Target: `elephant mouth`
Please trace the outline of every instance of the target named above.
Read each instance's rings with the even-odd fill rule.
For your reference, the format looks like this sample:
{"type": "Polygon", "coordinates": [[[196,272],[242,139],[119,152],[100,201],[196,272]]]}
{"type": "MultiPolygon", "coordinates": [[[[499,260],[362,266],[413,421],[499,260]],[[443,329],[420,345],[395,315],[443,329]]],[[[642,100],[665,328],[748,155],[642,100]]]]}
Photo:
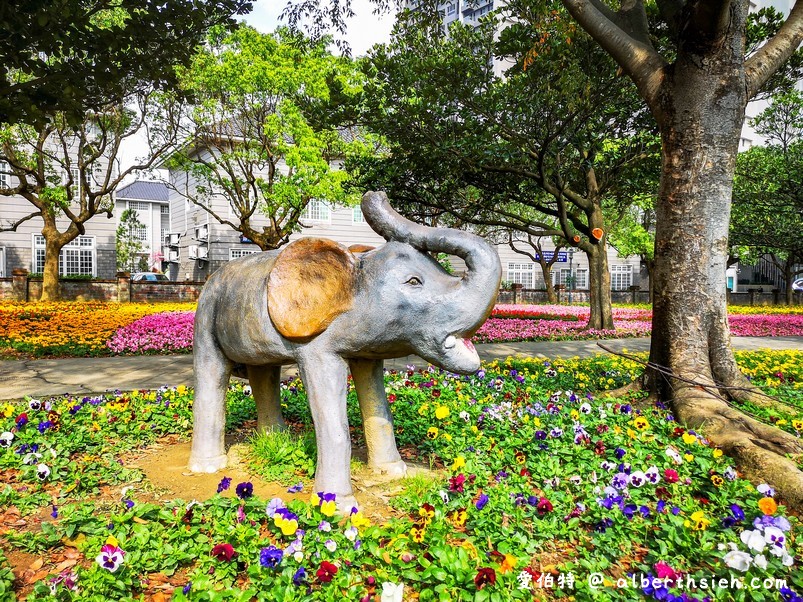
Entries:
{"type": "Polygon", "coordinates": [[[460,338],[450,334],[443,342],[444,349],[460,363],[479,364],[480,359],[473,343],[468,339],[460,338]]]}

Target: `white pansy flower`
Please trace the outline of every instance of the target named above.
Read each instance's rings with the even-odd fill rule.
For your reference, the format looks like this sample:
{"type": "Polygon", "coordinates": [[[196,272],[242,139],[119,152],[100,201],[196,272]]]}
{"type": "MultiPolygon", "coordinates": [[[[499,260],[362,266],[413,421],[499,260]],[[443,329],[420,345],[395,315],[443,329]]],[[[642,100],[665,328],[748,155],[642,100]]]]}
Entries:
{"type": "Polygon", "coordinates": [[[400,583],[398,584],[390,582],[383,582],[382,587],[381,602],[402,602],[404,589],[404,584],[400,583]]]}
{"type": "Polygon", "coordinates": [[[726,554],[723,559],[726,565],[731,568],[743,572],[747,571],[753,560],[752,556],[748,553],[736,550],[738,551],[731,551],[726,554]]]}
{"type": "Polygon", "coordinates": [[[750,549],[757,552],[763,552],[767,543],[761,532],[756,530],[746,530],[741,533],[740,537],[742,542],[750,549]]]}

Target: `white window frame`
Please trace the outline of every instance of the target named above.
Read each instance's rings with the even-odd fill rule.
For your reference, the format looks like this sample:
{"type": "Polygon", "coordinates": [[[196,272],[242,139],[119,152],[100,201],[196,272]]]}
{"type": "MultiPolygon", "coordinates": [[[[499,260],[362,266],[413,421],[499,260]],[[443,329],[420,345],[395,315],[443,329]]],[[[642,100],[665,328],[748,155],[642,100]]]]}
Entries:
{"type": "Polygon", "coordinates": [[[6,256],[5,247],[0,247],[0,278],[6,277],[6,256]]]}
{"type": "Polygon", "coordinates": [[[446,13],[447,15],[451,15],[455,13],[456,11],[456,7],[455,3],[451,2],[448,2],[446,8],[446,13]]]}
{"type": "Polygon", "coordinates": [[[261,249],[245,248],[229,248],[229,260],[238,259],[248,255],[259,253],[261,249]]]}
{"type": "Polygon", "coordinates": [[[366,223],[361,207],[358,205],[352,208],[352,223],[366,223]]]}
{"type": "Polygon", "coordinates": [[[627,291],[632,284],[633,271],[631,264],[615,264],[610,266],[611,282],[611,290],[616,291],[627,291]],[[622,286],[623,282],[626,282],[626,286],[622,286]]]}
{"type": "Polygon", "coordinates": [[[509,262],[507,265],[507,276],[506,280],[518,284],[522,284],[524,289],[533,289],[535,282],[535,263],[523,263],[509,262]]]}
{"type": "Polygon", "coordinates": [[[127,208],[135,212],[139,221],[143,223],[143,227],[135,229],[133,233],[134,238],[140,242],[145,243],[146,247],[150,249],[150,222],[151,204],[145,201],[128,200],[127,203],[127,208]]]}
{"type": "Polygon", "coordinates": [[[65,180],[69,179],[71,174],[73,182],[72,188],[73,190],[73,202],[80,202],[81,192],[81,188],[80,169],[72,165],[69,169],[69,174],[65,174],[65,180]]]}
{"type": "Polygon", "coordinates": [[[585,290],[589,288],[589,270],[586,268],[574,268],[574,275],[576,280],[575,285],[575,289],[580,290],[585,290]]]}
{"type": "MultiPolygon", "coordinates": [[[[97,253],[95,236],[79,236],[62,248],[59,257],[59,276],[82,274],[97,277],[97,253]],[[69,268],[77,265],[77,271],[69,268]]],[[[44,268],[46,248],[44,235],[39,234],[32,234],[32,259],[31,272],[36,273],[42,273],[44,268]]]]}
{"type": "Polygon", "coordinates": [[[0,161],[0,188],[6,188],[10,187],[10,182],[11,178],[10,174],[4,172],[10,171],[10,167],[6,161],[0,161]]]}
{"type": "Polygon", "coordinates": [[[324,201],[318,200],[310,200],[300,218],[301,221],[316,223],[331,223],[331,215],[332,211],[330,205],[324,201]]]}

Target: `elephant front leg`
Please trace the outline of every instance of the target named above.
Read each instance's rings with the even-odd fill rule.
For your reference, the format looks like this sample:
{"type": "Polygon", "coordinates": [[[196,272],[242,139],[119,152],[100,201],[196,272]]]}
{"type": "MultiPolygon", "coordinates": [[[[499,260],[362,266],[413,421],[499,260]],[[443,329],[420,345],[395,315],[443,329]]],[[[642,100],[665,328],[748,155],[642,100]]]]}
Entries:
{"type": "Polygon", "coordinates": [[[281,414],[280,378],[281,366],[249,366],[247,368],[247,373],[257,408],[257,417],[258,431],[263,432],[274,430],[286,430],[287,426],[281,414]]]}
{"type": "Polygon", "coordinates": [[[360,406],[368,451],[368,466],[379,473],[401,478],[406,475],[407,467],[401,458],[396,445],[392,418],[384,386],[383,360],[370,360],[354,359],[349,362],[360,406]]]}
{"type": "Polygon", "coordinates": [[[195,393],[193,407],[193,427],[192,444],[189,462],[189,469],[194,472],[205,473],[213,473],[225,467],[227,463],[224,440],[226,419],[225,414],[226,393],[232,368],[232,364],[211,340],[211,334],[207,333],[195,337],[194,352],[195,393]]]}
{"type": "Polygon", "coordinates": [[[315,478],[315,492],[336,493],[337,508],[347,514],[356,503],[353,493],[350,474],[351,448],[346,408],[348,367],[345,361],[341,357],[325,353],[316,354],[308,353],[298,362],[299,370],[307,392],[316,435],[317,455],[315,478]]]}

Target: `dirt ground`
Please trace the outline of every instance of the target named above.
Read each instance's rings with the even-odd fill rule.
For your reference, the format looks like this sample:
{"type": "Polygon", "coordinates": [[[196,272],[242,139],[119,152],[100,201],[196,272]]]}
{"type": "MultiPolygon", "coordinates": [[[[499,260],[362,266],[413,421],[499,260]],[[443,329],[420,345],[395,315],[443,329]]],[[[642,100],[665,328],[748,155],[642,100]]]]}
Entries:
{"type": "MultiPolygon", "coordinates": [[[[142,470],[151,486],[144,497],[158,499],[176,499],[204,501],[216,495],[218,485],[224,475],[232,478],[232,486],[221,495],[234,496],[235,484],[245,481],[251,481],[254,495],[269,500],[277,496],[286,501],[294,499],[309,500],[313,485],[310,479],[294,478],[292,482],[304,481],[304,488],[301,493],[293,494],[287,492],[287,485],[264,480],[258,476],[250,473],[246,464],[239,459],[247,447],[236,438],[227,437],[229,467],[215,474],[199,474],[190,472],[187,468],[191,443],[187,441],[174,442],[165,440],[140,451],[126,459],[125,466],[142,470]]],[[[404,480],[395,480],[375,473],[366,466],[366,449],[355,448],[352,457],[359,462],[352,463],[352,481],[356,498],[364,515],[375,522],[382,523],[398,513],[389,506],[390,499],[404,488],[404,480]]],[[[437,472],[408,461],[408,477],[426,473],[437,479],[437,472]]],[[[128,494],[135,500],[139,497],[136,485],[128,494]]]]}

